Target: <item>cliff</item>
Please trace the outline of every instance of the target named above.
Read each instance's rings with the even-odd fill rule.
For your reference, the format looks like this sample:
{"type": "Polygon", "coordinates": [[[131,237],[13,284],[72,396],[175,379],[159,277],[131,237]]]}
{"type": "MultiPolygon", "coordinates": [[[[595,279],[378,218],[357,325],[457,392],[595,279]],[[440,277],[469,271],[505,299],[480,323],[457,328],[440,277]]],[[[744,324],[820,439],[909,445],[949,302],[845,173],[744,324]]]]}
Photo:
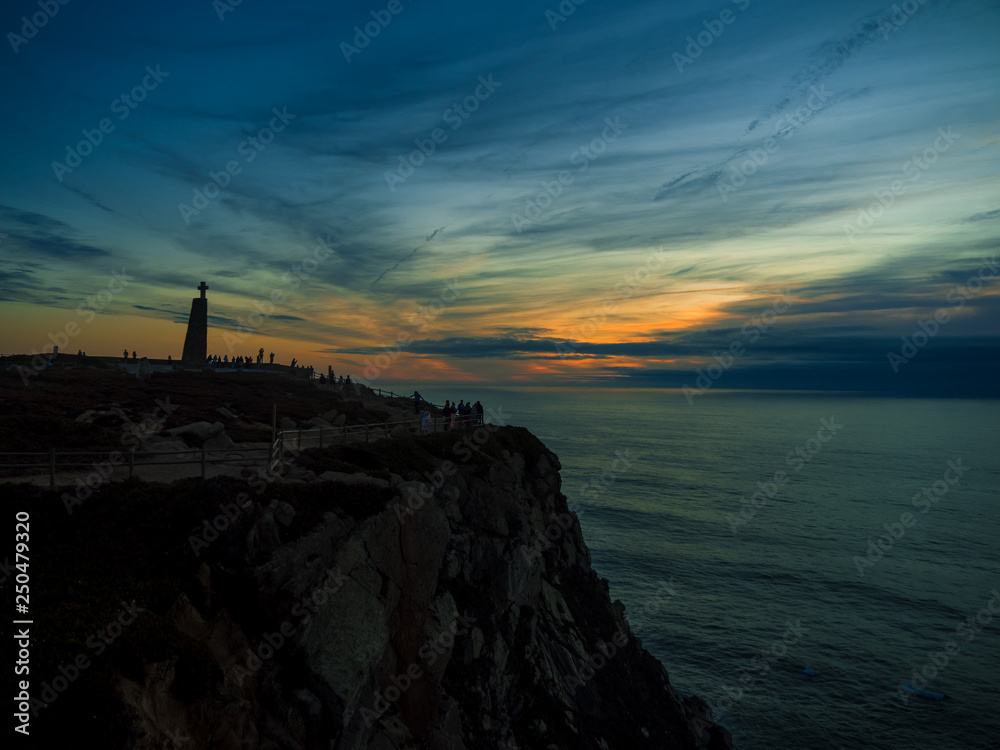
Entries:
{"type": "Polygon", "coordinates": [[[56,742],[89,736],[107,747],[452,749],[469,748],[726,748],[726,733],[707,722],[700,700],[679,700],[664,669],[630,632],[623,605],[610,602],[607,584],[593,571],[578,521],[561,493],[558,458],[523,428],[485,426],[475,430],[307,451],[291,459],[283,476],[151,484],[135,481],[112,484],[66,516],[56,495],[21,486],[14,503],[27,500],[43,520],[38,542],[49,554],[36,580],[53,601],[36,616],[57,634],[39,647],[40,673],[34,682],[33,731],[56,742]],[[94,626],[115,618],[123,625],[94,639],[94,626]],[[80,654],[88,663],[71,679],[56,680],[81,665],[80,654]]]}

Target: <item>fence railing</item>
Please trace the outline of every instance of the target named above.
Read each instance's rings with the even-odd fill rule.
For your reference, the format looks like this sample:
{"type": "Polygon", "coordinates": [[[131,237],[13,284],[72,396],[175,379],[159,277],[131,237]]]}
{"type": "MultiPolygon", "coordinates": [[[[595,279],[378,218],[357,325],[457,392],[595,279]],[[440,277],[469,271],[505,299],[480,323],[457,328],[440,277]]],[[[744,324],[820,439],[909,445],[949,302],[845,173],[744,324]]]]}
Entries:
{"type": "Polygon", "coordinates": [[[82,479],[95,472],[103,482],[121,468],[127,469],[127,478],[132,479],[137,468],[200,464],[201,479],[207,478],[207,467],[213,465],[224,465],[250,467],[261,466],[272,455],[268,447],[233,449],[211,449],[203,447],[186,450],[150,452],[144,451],[59,451],[51,450],[47,453],[0,452],[0,471],[6,475],[10,469],[22,469],[16,476],[38,472],[48,472],[50,489],[56,486],[57,474],[60,470],[91,469],[91,472],[79,471],[82,479]],[[21,460],[8,461],[8,456],[21,460]],[[71,457],[85,460],[67,460],[71,457]]]}
{"type": "MultiPolygon", "coordinates": [[[[132,479],[137,468],[200,464],[200,477],[207,478],[207,466],[222,465],[265,468],[272,475],[283,462],[286,451],[298,452],[313,447],[321,448],[337,444],[390,438],[402,429],[406,434],[420,436],[449,430],[469,427],[481,424],[475,414],[462,416],[457,415],[446,421],[441,415],[422,420],[421,415],[385,422],[285,430],[279,431],[271,445],[254,448],[216,449],[202,447],[179,451],[59,451],[53,449],[47,452],[0,452],[0,474],[9,475],[9,470],[21,470],[14,475],[48,473],[50,489],[56,487],[58,471],[69,469],[92,469],[86,475],[96,472],[103,482],[121,468],[127,469],[127,478],[132,479]]],[[[84,479],[84,471],[72,479],[84,479]]]]}
{"type": "Polygon", "coordinates": [[[279,431],[273,444],[268,462],[268,471],[273,473],[282,461],[286,449],[298,452],[307,448],[315,447],[320,448],[337,443],[347,443],[363,437],[365,443],[374,439],[389,438],[401,428],[409,435],[424,435],[483,424],[478,415],[455,415],[446,419],[441,416],[431,416],[424,420],[420,415],[386,422],[311,428],[298,428],[279,431]]]}

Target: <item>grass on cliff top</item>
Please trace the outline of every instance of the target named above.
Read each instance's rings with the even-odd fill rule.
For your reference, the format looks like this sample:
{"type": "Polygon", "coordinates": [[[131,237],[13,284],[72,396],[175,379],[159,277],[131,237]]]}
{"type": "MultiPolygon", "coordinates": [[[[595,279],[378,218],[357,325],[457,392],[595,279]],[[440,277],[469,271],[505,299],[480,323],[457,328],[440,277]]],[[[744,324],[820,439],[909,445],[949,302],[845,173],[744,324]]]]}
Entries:
{"type": "MultiPolygon", "coordinates": [[[[196,574],[203,563],[244,581],[230,592],[216,591],[213,608],[223,603],[247,631],[263,626],[243,559],[247,526],[225,531],[196,555],[189,541],[244,492],[263,506],[273,499],[290,503],[297,511],[291,527],[279,529],[284,542],[314,528],[329,510],[358,519],[383,511],[396,492],[371,485],[350,486],[321,483],[268,483],[256,495],[246,481],[217,478],[205,482],[195,479],[154,485],[138,480],[106,484],[68,514],[63,501],[73,490],[51,492],[24,485],[7,485],[4,496],[11,514],[21,509],[30,512],[32,652],[32,693],[39,698],[42,682],[50,683],[81,654],[91,663],[33,723],[33,732],[61,746],[86,735],[103,748],[125,747],[131,739],[129,717],[122,714],[116,691],[120,676],[141,682],[150,664],[172,661],[176,675],[170,691],[185,704],[195,703],[223,677],[204,646],[179,632],[170,621],[169,610],[182,594],[209,616],[196,574]],[[145,610],[109,645],[100,644],[98,633],[113,624],[123,605],[134,603],[145,610]]],[[[499,429],[475,428],[431,435],[335,446],[301,453],[295,463],[319,474],[327,470],[365,473],[387,479],[390,473],[421,480],[445,459],[471,468],[489,465],[506,451],[523,453],[530,467],[545,449],[541,442],[524,428],[507,427],[499,429]]],[[[67,386],[82,386],[79,372],[61,383],[59,372],[33,381],[29,390],[12,397],[8,381],[0,389],[5,419],[19,419],[0,425],[31,440],[43,440],[48,430],[65,437],[64,427],[96,400],[131,407],[150,396],[149,383],[94,370],[91,392],[74,395],[67,386]],[[25,428],[26,414],[35,410],[38,425],[25,428]],[[14,402],[13,416],[5,411],[14,402]]],[[[209,417],[217,404],[219,376],[186,373],[173,384],[168,376],[153,383],[176,404],[183,394],[202,411],[187,403],[176,420],[181,424],[209,417]]],[[[267,388],[284,388],[303,419],[339,405],[322,401],[312,384],[279,378],[267,388]]],[[[224,383],[229,406],[256,419],[256,409],[270,410],[271,393],[253,395],[241,387],[263,381],[227,376],[224,383]]],[[[0,584],[9,611],[14,611],[14,575],[0,584]]],[[[360,401],[343,409],[370,414],[360,401]]]]}
{"type": "Polygon", "coordinates": [[[491,459],[504,460],[504,451],[523,454],[527,465],[533,466],[547,449],[542,442],[525,428],[485,426],[419,436],[409,435],[400,438],[383,439],[370,443],[335,444],[327,447],[303,450],[296,459],[296,464],[319,475],[327,471],[351,473],[359,471],[387,480],[391,472],[405,479],[423,481],[426,474],[432,472],[444,461],[481,467],[489,465],[491,459]]]}
{"type": "Polygon", "coordinates": [[[50,449],[108,451],[122,448],[126,425],[122,419],[112,416],[95,417],[93,423],[76,422],[76,417],[89,410],[106,410],[117,405],[139,422],[145,416],[162,416],[162,403],[175,408],[162,425],[161,431],[200,421],[223,421],[234,439],[270,440],[270,431],[249,429],[252,422],[270,425],[275,406],[278,418],[289,417],[301,424],[334,408],[346,416],[348,424],[386,421],[390,413],[386,407],[397,408],[404,402],[364,400],[344,397],[338,392],[319,388],[311,381],[269,373],[236,371],[225,373],[182,372],[156,373],[146,382],[119,370],[89,368],[54,368],[29,379],[27,387],[17,371],[0,371],[0,451],[42,452],[50,449]],[[244,418],[236,425],[215,410],[224,406],[244,418]]]}

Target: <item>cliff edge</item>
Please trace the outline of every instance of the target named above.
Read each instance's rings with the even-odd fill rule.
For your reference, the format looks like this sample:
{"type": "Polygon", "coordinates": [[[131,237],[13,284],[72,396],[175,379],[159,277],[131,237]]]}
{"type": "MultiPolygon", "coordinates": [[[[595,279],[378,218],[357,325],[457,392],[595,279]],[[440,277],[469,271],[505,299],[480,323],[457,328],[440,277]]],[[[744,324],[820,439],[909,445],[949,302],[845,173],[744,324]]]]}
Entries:
{"type": "MultiPolygon", "coordinates": [[[[728,734],[712,724],[702,702],[678,698],[662,665],[631,634],[622,604],[610,602],[607,583],[593,571],[578,521],[560,490],[559,459],[524,428],[486,426],[454,433],[303,451],[279,478],[188,480],[165,486],[134,481],[112,484],[68,518],[50,519],[48,544],[73,546],[120,534],[123,538],[74,572],[82,579],[107,578],[99,594],[136,614],[107,648],[114,657],[87,654],[101,668],[90,670],[91,691],[70,683],[63,696],[53,678],[32,705],[41,734],[78,733],[88,726],[114,727],[106,745],[134,748],[364,748],[368,750],[514,748],[728,748],[728,734]]],[[[47,655],[49,677],[73,661],[72,647],[47,655]]],[[[54,496],[24,487],[35,499],[54,496]]],[[[76,628],[80,651],[87,628],[76,628]]]]}

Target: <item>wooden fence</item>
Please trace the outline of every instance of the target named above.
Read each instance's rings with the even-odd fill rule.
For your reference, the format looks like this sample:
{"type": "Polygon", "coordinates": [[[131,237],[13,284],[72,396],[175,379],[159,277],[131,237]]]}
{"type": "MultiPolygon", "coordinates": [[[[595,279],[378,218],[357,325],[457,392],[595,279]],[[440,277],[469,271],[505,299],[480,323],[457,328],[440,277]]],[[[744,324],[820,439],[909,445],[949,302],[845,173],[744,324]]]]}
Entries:
{"type": "MultiPolygon", "coordinates": [[[[126,467],[129,480],[134,476],[136,468],[144,467],[200,464],[201,479],[207,478],[207,466],[223,465],[264,468],[271,475],[284,460],[285,453],[340,444],[389,438],[402,432],[417,436],[445,431],[449,428],[443,417],[436,416],[423,423],[419,414],[409,418],[384,422],[279,431],[271,445],[256,448],[222,449],[195,448],[183,451],[153,452],[131,450],[95,452],[73,451],[25,452],[0,452],[0,473],[9,476],[10,470],[18,470],[14,476],[48,473],[50,487],[55,488],[59,470],[81,470],[73,479],[82,478],[96,471],[103,481],[120,467],[126,467]]],[[[475,414],[470,417],[456,417],[456,429],[477,425],[475,414]]]]}

